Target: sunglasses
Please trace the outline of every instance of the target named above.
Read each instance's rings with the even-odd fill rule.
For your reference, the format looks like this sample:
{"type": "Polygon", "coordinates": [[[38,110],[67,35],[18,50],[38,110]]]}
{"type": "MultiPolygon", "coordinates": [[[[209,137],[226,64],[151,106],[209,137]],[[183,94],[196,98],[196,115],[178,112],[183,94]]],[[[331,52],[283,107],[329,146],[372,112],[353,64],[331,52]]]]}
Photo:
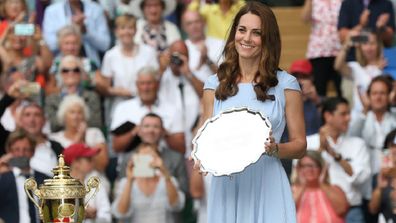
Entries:
{"type": "Polygon", "coordinates": [[[80,68],[78,67],[74,67],[76,68],[69,68],[71,69],[67,68],[63,68],[61,69],[61,73],[70,73],[71,72],[76,73],[80,73],[80,68]]]}

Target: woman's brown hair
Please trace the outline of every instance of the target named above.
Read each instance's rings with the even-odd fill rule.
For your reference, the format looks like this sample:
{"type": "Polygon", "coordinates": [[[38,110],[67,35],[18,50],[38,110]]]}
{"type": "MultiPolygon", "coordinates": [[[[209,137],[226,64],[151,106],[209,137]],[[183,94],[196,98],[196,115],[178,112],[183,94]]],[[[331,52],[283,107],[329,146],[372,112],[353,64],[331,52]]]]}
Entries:
{"type": "Polygon", "coordinates": [[[220,66],[217,73],[219,81],[219,85],[215,92],[216,99],[221,100],[226,100],[228,97],[236,95],[238,91],[238,82],[240,78],[240,70],[238,60],[238,54],[235,47],[235,36],[239,22],[242,16],[249,13],[256,15],[261,19],[261,40],[263,48],[262,49],[258,70],[254,78],[255,85],[254,90],[258,100],[263,101],[270,98],[267,94],[268,89],[277,85],[278,81],[276,74],[278,69],[281,51],[281,44],[279,28],[275,16],[269,7],[257,1],[248,1],[235,16],[232,26],[223,51],[224,61],[220,66]]]}

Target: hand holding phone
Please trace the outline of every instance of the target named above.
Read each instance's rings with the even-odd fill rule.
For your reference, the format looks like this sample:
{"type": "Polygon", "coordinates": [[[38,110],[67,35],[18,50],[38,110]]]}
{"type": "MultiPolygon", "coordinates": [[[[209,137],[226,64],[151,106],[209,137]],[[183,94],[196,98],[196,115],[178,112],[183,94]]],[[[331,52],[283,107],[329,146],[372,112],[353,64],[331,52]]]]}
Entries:
{"type": "Polygon", "coordinates": [[[26,95],[38,95],[40,92],[40,88],[41,88],[39,84],[36,82],[29,82],[21,86],[20,87],[20,92],[26,95]]]}

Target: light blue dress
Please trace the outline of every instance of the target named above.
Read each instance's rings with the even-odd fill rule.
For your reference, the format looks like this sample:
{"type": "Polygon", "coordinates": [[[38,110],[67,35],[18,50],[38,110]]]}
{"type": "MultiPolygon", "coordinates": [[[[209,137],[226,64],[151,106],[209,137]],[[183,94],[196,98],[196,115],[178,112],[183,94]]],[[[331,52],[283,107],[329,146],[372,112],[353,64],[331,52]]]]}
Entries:
{"type": "MultiPolygon", "coordinates": [[[[247,167],[244,171],[228,176],[213,177],[211,183],[209,194],[208,207],[208,223],[296,223],[295,206],[287,176],[278,158],[262,155],[257,162],[247,167]]],[[[224,110],[237,107],[248,107],[261,112],[268,117],[272,124],[272,129],[274,138],[278,143],[285,128],[286,121],[285,114],[285,100],[284,89],[300,90],[299,84],[295,78],[283,71],[278,71],[277,76],[279,82],[277,86],[269,89],[268,94],[276,96],[274,101],[268,100],[264,102],[258,101],[251,83],[242,83],[238,84],[239,92],[234,96],[230,97],[224,101],[214,100],[214,116],[224,110]]],[[[204,89],[216,89],[219,83],[218,79],[216,75],[212,75],[206,80],[204,89]]],[[[224,158],[227,158],[225,153],[224,158]]]]}

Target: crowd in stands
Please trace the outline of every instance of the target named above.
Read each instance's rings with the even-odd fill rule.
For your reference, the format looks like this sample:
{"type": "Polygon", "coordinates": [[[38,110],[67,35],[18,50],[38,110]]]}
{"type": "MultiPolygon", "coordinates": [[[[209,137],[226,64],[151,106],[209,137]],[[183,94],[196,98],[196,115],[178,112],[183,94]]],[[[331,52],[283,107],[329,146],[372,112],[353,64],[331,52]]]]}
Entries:
{"type": "MultiPolygon", "coordinates": [[[[203,86],[207,78],[215,73],[222,62],[222,52],[229,27],[244,0],[192,1],[160,0],[1,0],[0,5],[0,192],[0,222],[13,223],[39,223],[38,211],[34,210],[23,189],[24,180],[32,176],[40,183],[53,176],[52,169],[57,166],[59,154],[63,154],[74,178],[84,182],[92,175],[101,178],[101,189],[86,209],[85,222],[181,223],[206,222],[206,198],[211,179],[211,175],[204,176],[194,169],[189,158],[192,148],[191,142],[201,122],[203,86]],[[141,169],[138,163],[149,162],[151,168],[141,169]]],[[[396,54],[395,15],[396,1],[384,0],[306,0],[301,10],[302,22],[311,23],[311,28],[306,57],[295,61],[286,70],[298,80],[303,97],[308,152],[298,161],[282,160],[289,176],[296,205],[298,223],[383,223],[396,222],[396,54]]],[[[286,130],[282,139],[287,141],[288,135],[286,130]]]]}

